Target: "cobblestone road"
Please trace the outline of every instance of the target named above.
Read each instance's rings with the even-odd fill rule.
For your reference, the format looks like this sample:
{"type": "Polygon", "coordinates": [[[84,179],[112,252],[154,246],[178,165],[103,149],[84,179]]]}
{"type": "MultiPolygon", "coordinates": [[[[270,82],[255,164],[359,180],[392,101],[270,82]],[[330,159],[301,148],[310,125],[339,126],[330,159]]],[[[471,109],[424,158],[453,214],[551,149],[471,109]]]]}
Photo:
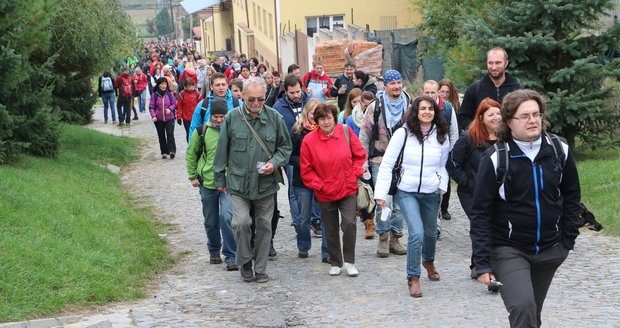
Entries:
{"type": "MultiPolygon", "coordinates": [[[[278,258],[268,264],[268,273],[272,280],[266,284],[243,283],[238,272],[226,272],[223,265],[209,265],[206,247],[206,236],[203,228],[198,191],[189,185],[184,169],[184,152],[186,145],[183,129],[176,125],[178,156],[174,161],[160,159],[155,129],[144,113],[130,128],[120,128],[102,123],[102,110],[97,108],[92,128],[109,133],[140,138],[145,141],[140,160],[124,170],[121,179],[127,191],[134,196],[139,206],[154,206],[158,218],[177,227],[166,236],[175,253],[189,253],[172,270],[158,277],[148,298],[131,303],[113,304],[93,313],[86,314],[84,323],[106,320],[114,327],[368,327],[372,326],[395,327],[507,327],[507,315],[500,297],[486,292],[486,288],[470,279],[468,268],[470,252],[467,220],[454,193],[449,207],[454,219],[442,222],[443,232],[437,248],[436,266],[441,274],[441,282],[430,282],[425,276],[421,280],[424,297],[416,300],[408,296],[405,277],[405,256],[392,256],[383,260],[375,256],[377,240],[364,240],[362,225],[358,223],[356,264],[360,272],[358,278],[327,276],[329,266],[320,262],[319,239],[314,239],[309,259],[298,259],[285,190],[279,192],[280,209],[285,216],[280,222],[275,240],[278,258]]],[[[543,312],[543,325],[547,327],[620,327],[620,285],[617,281],[620,271],[620,241],[586,230],[582,230],[575,249],[555,276],[543,312]]]]}

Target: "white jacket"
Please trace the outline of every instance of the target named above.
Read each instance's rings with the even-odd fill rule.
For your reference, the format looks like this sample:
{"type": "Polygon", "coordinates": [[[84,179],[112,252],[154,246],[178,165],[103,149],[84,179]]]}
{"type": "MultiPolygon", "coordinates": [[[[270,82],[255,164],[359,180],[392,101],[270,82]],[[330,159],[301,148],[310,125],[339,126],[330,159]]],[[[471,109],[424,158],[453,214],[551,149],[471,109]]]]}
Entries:
{"type": "Polygon", "coordinates": [[[385,200],[388,196],[388,191],[390,186],[392,171],[404,142],[405,134],[408,139],[404,151],[402,167],[402,177],[397,189],[408,192],[431,193],[439,190],[446,192],[449,181],[449,175],[446,169],[446,165],[450,149],[450,142],[447,135],[443,144],[438,143],[436,127],[434,125],[422,144],[403,127],[399,128],[393,135],[386,150],[380,167],[375,187],[375,199],[385,200]]]}

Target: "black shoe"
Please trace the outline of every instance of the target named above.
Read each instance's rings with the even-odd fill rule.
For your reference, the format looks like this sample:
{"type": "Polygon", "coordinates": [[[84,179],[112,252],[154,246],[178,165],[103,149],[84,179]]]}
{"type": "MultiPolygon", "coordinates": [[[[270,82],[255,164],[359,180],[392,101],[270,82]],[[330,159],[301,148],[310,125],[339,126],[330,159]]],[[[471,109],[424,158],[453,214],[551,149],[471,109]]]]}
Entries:
{"type": "Polygon", "coordinates": [[[220,253],[214,253],[210,255],[210,258],[209,263],[212,264],[221,264],[223,262],[220,256],[220,253]]]}
{"type": "Polygon", "coordinates": [[[301,249],[298,253],[298,257],[301,258],[308,258],[309,256],[308,251],[301,251],[301,249]]]}
{"type": "Polygon", "coordinates": [[[331,259],[330,261],[329,257],[323,257],[322,259],[322,263],[332,264],[331,263],[331,259]]]}
{"type": "Polygon", "coordinates": [[[239,266],[233,262],[227,262],[226,265],[226,271],[237,271],[239,270],[239,266]]]}
{"type": "Polygon", "coordinates": [[[171,152],[173,153],[170,153],[170,159],[174,159],[175,157],[175,153],[171,152]]]}
{"type": "Polygon", "coordinates": [[[135,115],[132,120],[139,120],[138,116],[136,115],[135,115]]]}
{"type": "Polygon", "coordinates": [[[271,241],[270,248],[268,256],[268,260],[275,260],[277,256],[277,253],[273,245],[273,241],[272,243],[271,241]]]}
{"type": "Polygon", "coordinates": [[[256,273],[255,276],[255,281],[258,283],[265,283],[269,281],[269,278],[267,274],[262,274],[256,273]]]}
{"type": "Polygon", "coordinates": [[[241,266],[240,271],[243,281],[248,282],[250,282],[254,280],[254,273],[252,269],[252,261],[250,261],[245,264],[241,266]]]}
{"type": "Polygon", "coordinates": [[[311,223],[311,229],[313,233],[314,237],[319,238],[320,238],[322,237],[322,233],[320,223],[311,223]]]}
{"type": "Polygon", "coordinates": [[[452,218],[450,214],[447,210],[444,212],[442,212],[441,216],[443,220],[451,220],[451,218],[452,218]]]}

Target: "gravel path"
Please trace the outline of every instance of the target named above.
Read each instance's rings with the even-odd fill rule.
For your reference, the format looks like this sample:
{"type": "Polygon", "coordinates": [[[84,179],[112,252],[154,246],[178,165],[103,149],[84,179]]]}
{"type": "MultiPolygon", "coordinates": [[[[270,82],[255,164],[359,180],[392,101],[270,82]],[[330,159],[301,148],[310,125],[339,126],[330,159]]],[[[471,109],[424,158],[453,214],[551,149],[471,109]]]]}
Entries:
{"type": "MultiPolygon", "coordinates": [[[[166,237],[175,253],[187,253],[172,270],[158,277],[148,298],[131,303],[112,304],[93,314],[84,315],[84,321],[67,327],[103,322],[114,327],[365,327],[381,325],[387,327],[496,327],[507,326],[507,315],[500,296],[488,293],[485,287],[470,279],[468,269],[470,250],[467,221],[454,192],[450,207],[454,219],[442,222],[443,232],[437,247],[436,265],[441,275],[441,282],[430,282],[425,276],[421,280],[424,297],[416,300],[408,296],[405,277],[405,257],[392,255],[384,260],[375,256],[377,240],[363,240],[363,227],[358,221],[358,232],[356,264],[361,274],[357,278],[328,276],[329,265],[320,263],[319,239],[314,238],[309,259],[297,259],[294,229],[291,225],[287,199],[283,188],[279,194],[280,209],[285,216],[280,222],[275,240],[278,258],[269,262],[268,273],[272,280],[265,284],[243,283],[238,272],[226,272],[223,265],[209,265],[198,191],[189,185],[184,168],[185,139],[183,129],[176,125],[178,156],[173,160],[160,159],[155,129],[144,113],[129,129],[103,124],[101,108],[96,108],[95,122],[89,127],[108,133],[140,138],[145,141],[140,160],[123,170],[121,178],[124,186],[140,206],[154,206],[158,218],[176,227],[166,237]]],[[[620,272],[620,241],[583,229],[575,249],[557,273],[548,295],[543,313],[543,324],[547,327],[620,327],[620,285],[616,281],[620,272]]]]}

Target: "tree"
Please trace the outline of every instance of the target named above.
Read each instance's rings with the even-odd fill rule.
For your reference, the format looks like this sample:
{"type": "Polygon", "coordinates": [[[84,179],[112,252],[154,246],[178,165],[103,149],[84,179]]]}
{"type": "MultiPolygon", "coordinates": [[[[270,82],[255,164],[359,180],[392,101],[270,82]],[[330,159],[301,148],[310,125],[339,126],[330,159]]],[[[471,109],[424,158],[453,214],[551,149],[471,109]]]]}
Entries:
{"type": "Polygon", "coordinates": [[[155,18],[155,23],[157,30],[157,34],[160,35],[168,35],[172,33],[173,33],[174,29],[172,24],[172,20],[170,15],[166,9],[162,9],[157,15],[155,18]]]}
{"type": "Polygon", "coordinates": [[[611,59],[603,57],[604,53],[613,50],[620,49],[620,24],[616,23],[608,28],[601,28],[597,26],[602,16],[612,8],[613,4],[608,0],[592,0],[572,1],[564,0],[542,1],[512,1],[500,0],[496,10],[490,10],[487,16],[495,18],[490,22],[475,18],[465,25],[466,36],[471,43],[485,49],[497,46],[505,48],[510,56],[512,73],[519,78],[526,87],[536,89],[548,98],[547,119],[551,122],[551,130],[566,137],[572,149],[578,136],[591,146],[599,146],[618,141],[615,135],[620,125],[620,114],[610,109],[605,103],[612,91],[602,83],[609,77],[617,80],[620,75],[620,58],[611,59]]]}
{"type": "Polygon", "coordinates": [[[0,72],[0,106],[0,163],[10,162],[19,153],[28,153],[39,156],[53,157],[58,153],[59,147],[58,135],[59,129],[59,117],[50,105],[51,101],[51,92],[54,85],[54,78],[51,70],[56,57],[42,55],[42,51],[48,49],[50,42],[49,24],[58,9],[56,1],[35,0],[31,1],[0,1],[0,56],[3,60],[3,68],[0,72]]]}
{"type": "Polygon", "coordinates": [[[157,36],[157,29],[155,25],[155,20],[152,18],[148,18],[145,23],[147,32],[148,32],[150,36],[157,36]]]}

